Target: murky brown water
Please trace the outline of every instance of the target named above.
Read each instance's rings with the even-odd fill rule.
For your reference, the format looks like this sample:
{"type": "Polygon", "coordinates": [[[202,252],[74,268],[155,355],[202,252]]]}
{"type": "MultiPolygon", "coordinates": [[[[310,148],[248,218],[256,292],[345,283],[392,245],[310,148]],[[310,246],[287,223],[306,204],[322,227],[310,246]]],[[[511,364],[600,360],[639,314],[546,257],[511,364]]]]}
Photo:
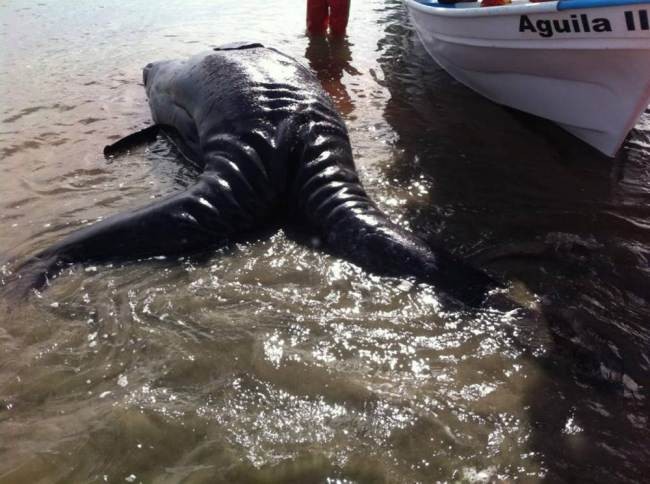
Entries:
{"type": "Polygon", "coordinates": [[[452,312],[441,306],[434,288],[368,275],[351,265],[299,245],[281,234],[215,254],[207,260],[165,260],[111,267],[77,267],[45,292],[8,312],[4,301],[0,318],[0,483],[101,482],[402,482],[517,480],[641,481],[650,471],[648,380],[650,373],[650,117],[644,118],[616,161],[604,158],[549,123],[496,106],[453,81],[425,55],[398,0],[354,1],[348,43],[338,47],[304,37],[304,1],[106,2],[0,1],[0,260],[3,279],[11,272],[10,260],[25,257],[85,223],[184,188],[195,175],[163,140],[107,164],[100,154],[105,143],[149,122],[140,69],[150,61],[188,55],[210,46],[241,39],[261,41],[302,59],[314,68],[346,117],[362,177],[377,202],[398,221],[512,282],[521,301],[538,301],[545,318],[540,323],[496,311],[452,312]]]}

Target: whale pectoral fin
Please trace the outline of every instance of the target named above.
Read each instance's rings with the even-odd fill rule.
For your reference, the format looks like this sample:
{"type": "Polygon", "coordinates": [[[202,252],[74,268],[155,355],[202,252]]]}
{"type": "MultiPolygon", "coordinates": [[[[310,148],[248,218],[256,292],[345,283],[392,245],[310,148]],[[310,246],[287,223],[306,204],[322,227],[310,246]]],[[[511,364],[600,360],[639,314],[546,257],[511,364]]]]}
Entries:
{"type": "Polygon", "coordinates": [[[211,174],[205,172],[194,186],[183,192],[136,210],[116,215],[73,233],[58,243],[28,260],[18,271],[19,278],[15,281],[25,293],[30,289],[43,287],[49,277],[53,276],[65,265],[87,262],[101,262],[109,260],[131,260],[156,256],[192,253],[197,253],[225,243],[236,233],[244,231],[254,221],[246,219],[232,203],[231,196],[211,174]]]}
{"type": "Polygon", "coordinates": [[[104,147],[103,154],[108,159],[125,153],[129,150],[142,144],[154,142],[158,135],[165,135],[166,138],[176,149],[185,162],[195,169],[200,169],[203,165],[195,149],[186,142],[181,134],[173,127],[162,124],[156,124],[128,135],[111,144],[104,147]]]}
{"type": "Polygon", "coordinates": [[[334,253],[372,272],[397,277],[412,277],[419,281],[432,284],[457,299],[474,306],[482,304],[489,291],[500,284],[483,271],[474,268],[443,250],[435,250],[418,237],[391,222],[368,197],[354,169],[352,152],[346,130],[341,120],[335,115],[322,114],[320,118],[299,128],[297,146],[294,151],[300,160],[295,178],[293,192],[300,212],[310,225],[319,232],[327,247],[334,253]]]}
{"type": "Polygon", "coordinates": [[[372,272],[394,277],[411,277],[421,282],[432,284],[443,292],[468,305],[477,306],[482,304],[490,291],[500,286],[498,282],[483,271],[475,268],[444,250],[432,247],[415,235],[392,223],[369,198],[359,181],[347,170],[339,166],[331,166],[312,176],[305,185],[299,198],[304,216],[315,229],[319,231],[327,247],[335,254],[372,272]]]}
{"type": "Polygon", "coordinates": [[[263,48],[264,46],[263,44],[256,42],[252,42],[240,41],[221,45],[213,48],[214,51],[242,50],[256,48],[263,48]]]}
{"type": "Polygon", "coordinates": [[[0,291],[3,298],[12,301],[21,300],[26,299],[29,294],[34,290],[40,289],[47,285],[48,281],[48,275],[54,273],[58,262],[57,257],[53,255],[49,256],[34,257],[25,262],[16,269],[10,276],[0,291]]]}
{"type": "Polygon", "coordinates": [[[392,223],[375,207],[368,205],[361,210],[345,210],[336,217],[337,221],[327,227],[326,242],[335,253],[373,272],[395,277],[412,277],[421,282],[432,284],[443,292],[471,306],[478,306],[482,304],[490,291],[499,286],[498,282],[486,273],[473,267],[444,250],[432,248],[421,239],[392,223]]]}
{"type": "Polygon", "coordinates": [[[103,150],[103,154],[107,158],[121,154],[136,146],[141,145],[141,144],[154,141],[161,130],[162,126],[157,124],[156,124],[130,134],[109,145],[106,145],[103,150]]]}

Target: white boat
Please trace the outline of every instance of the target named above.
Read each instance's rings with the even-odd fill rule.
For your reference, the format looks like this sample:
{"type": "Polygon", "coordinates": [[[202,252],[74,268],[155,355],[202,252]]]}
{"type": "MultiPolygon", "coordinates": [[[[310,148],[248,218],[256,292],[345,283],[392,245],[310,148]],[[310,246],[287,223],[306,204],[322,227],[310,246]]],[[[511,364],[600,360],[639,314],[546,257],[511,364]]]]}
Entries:
{"type": "Polygon", "coordinates": [[[609,156],[613,157],[650,102],[650,0],[563,0],[540,3],[516,0],[511,5],[482,7],[477,2],[446,5],[427,0],[404,0],[416,30],[429,54],[456,79],[493,101],[552,120],[573,134],[609,156]]]}

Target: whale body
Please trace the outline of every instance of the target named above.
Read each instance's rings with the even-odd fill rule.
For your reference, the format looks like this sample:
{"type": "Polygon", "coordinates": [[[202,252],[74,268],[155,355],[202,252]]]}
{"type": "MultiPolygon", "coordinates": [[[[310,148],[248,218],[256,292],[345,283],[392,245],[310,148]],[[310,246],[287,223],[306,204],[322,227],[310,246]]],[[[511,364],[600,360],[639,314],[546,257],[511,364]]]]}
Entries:
{"type": "Polygon", "coordinates": [[[263,227],[290,224],[320,239],[326,250],[377,274],[410,278],[433,285],[457,299],[475,305],[480,303],[487,292],[498,284],[491,277],[441,249],[433,249],[421,239],[390,221],[368,196],[357,176],[346,126],[312,72],[292,58],[276,50],[254,43],[223,46],[185,59],[156,62],[144,67],[143,78],[155,126],[106,148],[109,154],[160,131],[168,133],[181,152],[200,168],[201,175],[190,188],[153,204],[108,218],[72,234],[28,260],[18,272],[25,286],[39,288],[66,264],[94,261],[122,260],[205,251],[263,227]]]}

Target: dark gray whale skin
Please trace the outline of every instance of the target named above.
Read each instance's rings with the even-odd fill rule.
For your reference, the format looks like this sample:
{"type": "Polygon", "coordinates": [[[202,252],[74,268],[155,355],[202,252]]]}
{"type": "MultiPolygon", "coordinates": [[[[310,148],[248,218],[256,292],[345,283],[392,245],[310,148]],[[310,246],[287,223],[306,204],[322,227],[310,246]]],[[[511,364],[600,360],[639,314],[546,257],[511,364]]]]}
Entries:
{"type": "Polygon", "coordinates": [[[486,293],[497,285],[491,277],[440,250],[433,250],[424,241],[388,220],[367,195],[356,174],[350,143],[344,122],[312,72],[281,52],[255,44],[239,44],[218,48],[186,59],[157,62],[145,66],[143,75],[152,115],[156,125],[175,132],[182,152],[203,170],[195,184],[185,191],[145,207],[112,217],[76,232],[32,258],[18,272],[26,286],[39,288],[65,264],[116,259],[126,260],[166,254],[183,254],[202,251],[226,243],[233,238],[276,222],[297,225],[320,238],[325,249],[372,272],[390,276],[409,277],[432,284],[457,299],[473,305],[480,304],[486,293]]]}

